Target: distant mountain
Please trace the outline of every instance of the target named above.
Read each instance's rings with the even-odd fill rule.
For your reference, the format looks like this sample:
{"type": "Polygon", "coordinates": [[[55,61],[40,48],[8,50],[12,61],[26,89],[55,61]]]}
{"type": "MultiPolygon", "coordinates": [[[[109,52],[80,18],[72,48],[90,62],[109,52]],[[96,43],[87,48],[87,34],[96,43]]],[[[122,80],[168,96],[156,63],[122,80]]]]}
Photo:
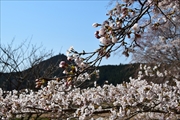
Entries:
{"type": "Polygon", "coordinates": [[[100,85],[104,84],[105,81],[108,81],[108,83],[112,83],[114,85],[122,83],[123,81],[128,82],[129,82],[129,77],[135,77],[137,76],[137,72],[139,68],[140,63],[139,65],[139,63],[135,63],[133,64],[128,64],[122,65],[124,64],[116,65],[109,65],[101,66],[99,67],[100,73],[100,77],[98,81],[96,82],[100,85]]]}
{"type": "MultiPolygon", "coordinates": [[[[65,55],[61,54],[59,54],[41,62],[38,64],[33,65],[32,67],[25,70],[21,72],[15,73],[0,73],[0,87],[6,90],[18,89],[18,90],[26,88],[35,89],[35,79],[42,77],[46,77],[51,78],[56,76],[58,77],[63,76],[62,71],[63,73],[63,69],[59,68],[59,65],[60,61],[67,61],[67,57],[65,55]]],[[[100,77],[97,82],[100,85],[104,84],[104,83],[106,80],[115,85],[124,81],[129,81],[129,78],[130,76],[135,77],[136,74],[137,76],[137,69],[139,68],[139,64],[130,64],[124,65],[120,64],[122,65],[111,65],[101,66],[97,68],[100,70],[100,77]]],[[[89,81],[87,81],[82,87],[84,88],[90,86],[92,86],[93,82],[89,81]]]]}
{"type": "Polygon", "coordinates": [[[26,88],[35,89],[35,79],[42,77],[49,77],[51,78],[56,76],[60,76],[64,75],[62,73],[63,70],[60,68],[59,67],[59,62],[63,60],[65,61],[67,60],[65,55],[61,54],[54,56],[37,64],[35,64],[30,68],[27,69],[21,72],[15,73],[0,73],[0,88],[4,88],[2,89],[7,90],[18,89],[18,90],[26,88]]]}

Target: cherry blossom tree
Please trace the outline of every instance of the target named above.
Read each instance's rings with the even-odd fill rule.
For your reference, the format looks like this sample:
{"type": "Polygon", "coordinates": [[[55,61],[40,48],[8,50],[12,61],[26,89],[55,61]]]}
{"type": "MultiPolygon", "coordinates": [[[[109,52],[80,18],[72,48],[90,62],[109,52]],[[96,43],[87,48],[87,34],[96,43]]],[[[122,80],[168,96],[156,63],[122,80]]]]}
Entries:
{"type": "MultiPolygon", "coordinates": [[[[180,26],[179,28],[180,22],[179,20],[180,16],[179,7],[176,8],[176,6],[171,6],[173,7],[168,9],[172,11],[168,15],[163,17],[157,18],[157,24],[159,24],[158,27],[153,25],[151,22],[150,26],[147,26],[147,30],[147,32],[146,30],[138,41],[137,41],[140,46],[141,47],[136,47],[132,54],[134,63],[135,62],[146,63],[157,64],[161,64],[161,69],[164,69],[164,71],[170,70],[172,72],[163,76],[161,80],[158,80],[159,83],[160,82],[168,80],[171,81],[171,78],[173,78],[175,74],[179,76],[180,74],[179,70],[180,62],[180,26]]],[[[156,13],[163,13],[163,14],[167,11],[163,11],[158,8],[155,12],[156,13]]],[[[157,81],[157,78],[153,78],[149,77],[149,80],[157,81]]],[[[178,5],[180,4],[177,1],[178,5]]]]}
{"type": "Polygon", "coordinates": [[[145,65],[141,65],[137,78],[130,78],[130,82],[116,85],[117,86],[106,84],[102,86],[97,86],[95,81],[93,88],[80,89],[79,86],[94,75],[98,77],[99,72],[96,67],[99,65],[104,57],[109,58],[112,53],[122,48],[124,55],[128,57],[130,53],[134,51],[138,47],[142,47],[140,40],[144,33],[148,33],[149,29],[158,29],[162,27],[162,31],[166,23],[172,24],[172,35],[178,26],[174,22],[179,17],[180,1],[176,0],[124,0],[119,2],[107,13],[108,19],[101,23],[94,23],[92,27],[100,27],[100,29],[95,32],[95,36],[100,42],[100,46],[96,51],[90,52],[83,51],[78,53],[72,46],[67,52],[67,58],[69,62],[61,61],[59,67],[64,69],[63,73],[66,75],[61,78],[40,78],[36,80],[36,86],[41,88],[36,92],[27,90],[19,94],[16,90],[12,91],[6,91],[6,95],[4,95],[4,91],[0,90],[0,113],[1,119],[5,119],[17,117],[25,117],[29,119],[35,115],[36,119],[43,114],[50,115],[47,117],[58,119],[58,118],[65,119],[78,119],[82,120],[87,119],[108,119],[112,120],[119,119],[180,119],[180,83],[178,75],[174,74],[172,80],[175,84],[169,86],[168,81],[164,83],[158,84],[146,81],[145,77],[155,77],[160,78],[169,74],[173,74],[172,70],[162,71],[157,68],[161,67],[157,65],[153,67],[145,65]],[[47,82],[47,87],[42,85],[47,82]]]}
{"type": "Polygon", "coordinates": [[[152,25],[149,26],[147,31],[143,34],[138,42],[141,46],[134,51],[133,56],[133,60],[136,62],[141,62],[146,63],[144,62],[151,63],[161,63],[170,64],[175,63],[177,64],[180,60],[180,26],[179,28],[180,22],[180,13],[178,9],[177,8],[170,14],[174,14],[170,17],[169,15],[168,18],[168,19],[164,17],[162,18],[158,18],[158,23],[162,25],[156,28],[152,25]]]}

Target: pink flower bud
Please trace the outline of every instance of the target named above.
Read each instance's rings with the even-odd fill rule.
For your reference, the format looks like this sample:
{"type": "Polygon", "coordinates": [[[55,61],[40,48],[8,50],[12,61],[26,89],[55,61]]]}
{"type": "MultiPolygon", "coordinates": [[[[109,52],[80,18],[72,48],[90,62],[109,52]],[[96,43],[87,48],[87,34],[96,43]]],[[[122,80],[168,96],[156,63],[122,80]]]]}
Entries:
{"type": "Polygon", "coordinates": [[[67,66],[67,63],[65,61],[61,61],[59,65],[60,68],[63,68],[67,66]]]}
{"type": "Polygon", "coordinates": [[[135,23],[133,27],[131,28],[136,32],[138,32],[140,28],[139,27],[138,23],[135,23]]]}
{"type": "Polygon", "coordinates": [[[109,22],[107,20],[103,22],[104,27],[105,26],[109,26],[109,22]]]}
{"type": "Polygon", "coordinates": [[[97,27],[101,25],[97,23],[93,23],[92,25],[93,27],[97,27]]]}
{"type": "Polygon", "coordinates": [[[111,41],[110,40],[105,38],[106,37],[101,37],[100,40],[101,43],[106,46],[110,44],[111,41]]]}
{"type": "Polygon", "coordinates": [[[71,61],[73,59],[72,56],[68,56],[67,59],[69,61],[71,61]]]}
{"type": "Polygon", "coordinates": [[[98,35],[95,35],[95,36],[97,39],[102,38],[98,35]]]}
{"type": "Polygon", "coordinates": [[[117,42],[117,38],[116,37],[112,37],[112,43],[116,43],[117,42]]]}
{"type": "Polygon", "coordinates": [[[99,31],[99,33],[102,37],[105,33],[105,32],[103,28],[102,27],[99,31]]]}
{"type": "Polygon", "coordinates": [[[93,34],[98,35],[99,33],[99,31],[97,31],[93,34]]]}

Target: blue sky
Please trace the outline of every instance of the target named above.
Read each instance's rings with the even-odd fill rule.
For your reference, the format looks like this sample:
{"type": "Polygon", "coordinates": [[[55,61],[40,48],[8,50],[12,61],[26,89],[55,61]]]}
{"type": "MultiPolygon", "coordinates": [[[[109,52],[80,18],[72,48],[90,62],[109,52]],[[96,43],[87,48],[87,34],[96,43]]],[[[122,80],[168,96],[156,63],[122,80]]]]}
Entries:
{"type": "MultiPolygon", "coordinates": [[[[107,19],[106,13],[111,7],[107,7],[109,3],[109,0],[91,1],[58,1],[7,1],[3,0],[5,1],[1,1],[1,44],[6,44],[11,42],[14,37],[16,44],[20,43],[25,40],[31,40],[31,44],[42,45],[47,49],[45,50],[49,50],[53,49],[55,55],[61,53],[66,54],[66,50],[71,46],[73,46],[75,50],[80,51],[84,50],[88,52],[93,51],[97,49],[99,45],[99,40],[94,37],[94,33],[97,29],[92,27],[92,24],[95,22],[101,23],[107,19]]],[[[121,53],[114,55],[112,54],[111,58],[102,60],[102,65],[113,64],[118,64],[122,63],[124,64],[129,63],[130,59],[128,59],[121,55],[121,53]]]]}

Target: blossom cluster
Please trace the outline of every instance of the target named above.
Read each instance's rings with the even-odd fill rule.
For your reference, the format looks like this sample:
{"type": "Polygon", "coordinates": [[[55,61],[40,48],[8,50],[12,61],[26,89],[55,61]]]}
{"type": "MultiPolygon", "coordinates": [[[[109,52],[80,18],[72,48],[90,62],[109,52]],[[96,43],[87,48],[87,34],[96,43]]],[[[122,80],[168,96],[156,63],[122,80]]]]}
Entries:
{"type": "MultiPolygon", "coordinates": [[[[138,32],[140,30],[140,26],[139,28],[138,23],[133,24],[132,29],[130,30],[123,30],[126,29],[124,28],[130,26],[126,22],[131,19],[135,16],[136,10],[131,9],[129,6],[131,6],[131,4],[121,4],[117,2],[116,6],[105,15],[109,16],[110,17],[101,24],[97,23],[93,23],[92,27],[97,27],[101,26],[101,28],[97,31],[94,33],[96,38],[100,40],[101,43],[105,46],[109,46],[109,45],[117,43],[121,38],[120,37],[121,34],[118,33],[126,32],[124,33],[128,35],[129,39],[130,38],[130,34],[134,31],[134,33],[138,32]]],[[[134,2],[129,2],[132,3],[134,2]]]]}
{"type": "MultiPolygon", "coordinates": [[[[149,83],[145,80],[140,73],[138,78],[130,78],[130,82],[119,84],[115,86],[111,84],[110,85],[106,84],[102,86],[96,86],[92,88],[88,88],[84,89],[76,88],[70,90],[69,88],[67,89],[65,80],[59,81],[54,80],[48,81],[48,85],[42,88],[36,92],[31,90],[26,90],[20,93],[16,90],[10,91],[4,91],[0,88],[0,113],[1,119],[9,119],[13,117],[21,117],[26,114],[31,113],[51,113],[51,117],[62,118],[66,118],[70,119],[73,118],[82,120],[87,119],[92,119],[96,118],[96,113],[102,113],[104,112],[110,114],[106,118],[111,120],[118,119],[122,119],[134,117],[138,119],[142,118],[153,119],[177,119],[179,118],[178,114],[180,114],[180,81],[174,79],[173,81],[177,84],[174,86],[169,86],[167,82],[161,84],[149,83]]],[[[145,69],[149,67],[143,66],[144,70],[145,69]]]]}
{"type": "Polygon", "coordinates": [[[74,87],[80,87],[78,86],[87,80],[91,80],[91,77],[94,76],[98,78],[99,74],[99,70],[98,70],[92,65],[85,61],[88,61],[81,56],[85,53],[79,53],[76,51],[75,51],[73,47],[70,47],[68,51],[67,49],[67,55],[66,53],[67,59],[66,61],[60,61],[59,66],[59,67],[63,69],[63,74],[65,75],[61,77],[49,78],[42,78],[36,79],[36,88],[40,88],[40,87],[45,85],[48,81],[53,80],[59,81],[63,79],[64,80],[66,81],[66,86],[69,87],[69,86],[74,87]]]}
{"type": "Polygon", "coordinates": [[[133,0],[123,0],[122,4],[118,2],[117,3],[113,9],[109,10],[108,14],[107,12],[108,19],[101,23],[93,23],[92,27],[100,27],[100,29],[95,32],[95,37],[99,40],[103,47],[101,51],[106,52],[110,55],[111,51],[116,51],[120,46],[124,46],[125,50],[124,48],[123,54],[128,57],[130,52],[134,51],[134,48],[138,46],[138,47],[141,46],[138,42],[144,33],[144,31],[148,30],[149,28],[153,30],[158,30],[160,27],[163,31],[163,28],[167,28],[170,26],[168,25],[173,25],[172,30],[174,32],[176,32],[178,27],[176,27],[176,23],[179,24],[180,9],[180,5],[178,0],[162,0],[160,1],[154,0],[140,1],[142,0],[137,1],[133,0]],[[114,47],[116,43],[116,46],[113,50],[113,45],[114,47]],[[106,49],[109,47],[110,45],[110,49],[106,49]]]}

